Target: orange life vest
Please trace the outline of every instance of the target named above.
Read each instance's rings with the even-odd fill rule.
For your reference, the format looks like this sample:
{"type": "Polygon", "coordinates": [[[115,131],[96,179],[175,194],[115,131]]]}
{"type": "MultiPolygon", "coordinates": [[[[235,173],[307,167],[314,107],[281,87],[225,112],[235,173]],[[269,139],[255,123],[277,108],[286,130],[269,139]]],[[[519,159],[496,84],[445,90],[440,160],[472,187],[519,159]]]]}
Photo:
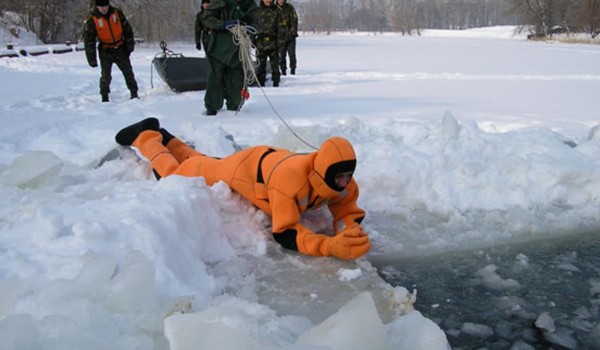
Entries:
{"type": "Polygon", "coordinates": [[[123,44],[123,29],[119,15],[116,8],[108,17],[98,17],[94,16],[93,18],[98,38],[104,47],[111,47],[116,48],[123,44]]]}

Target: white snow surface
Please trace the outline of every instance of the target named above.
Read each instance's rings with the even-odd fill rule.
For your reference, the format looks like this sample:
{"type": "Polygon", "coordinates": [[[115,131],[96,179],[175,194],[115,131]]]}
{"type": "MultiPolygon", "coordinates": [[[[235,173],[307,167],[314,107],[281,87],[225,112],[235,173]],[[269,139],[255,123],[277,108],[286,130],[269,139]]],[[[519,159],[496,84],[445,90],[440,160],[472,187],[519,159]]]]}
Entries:
{"type": "MultiPolygon", "coordinates": [[[[152,69],[151,61],[160,48],[149,43],[138,47],[131,57],[140,89],[140,100],[130,100],[121,73],[114,67],[111,102],[102,105],[98,91],[99,70],[88,67],[83,52],[0,59],[0,328],[0,349],[318,349],[401,349],[445,349],[449,346],[443,330],[413,307],[417,292],[385,284],[370,263],[373,259],[402,257],[600,230],[600,101],[600,46],[528,42],[506,27],[463,32],[424,32],[423,37],[391,35],[302,35],[298,40],[298,75],[282,77],[282,87],[265,89],[251,88],[251,97],[238,115],[223,110],[217,117],[204,117],[203,91],[173,93],[152,69]],[[370,254],[356,261],[306,257],[280,248],[270,237],[269,219],[222,184],[207,188],[202,178],[168,177],[156,182],[148,164],[131,149],[118,148],[113,137],[120,128],[150,116],[158,117],[164,127],[205,153],[221,157],[234,152],[228,134],[241,146],[267,144],[310,152],[278,119],[269,102],[303,139],[315,146],[331,135],[342,135],[354,144],[359,161],[355,177],[361,189],[359,204],[369,213],[363,225],[374,243],[370,254]],[[103,163],[106,154],[118,155],[103,163]]],[[[518,281],[504,280],[491,265],[477,274],[482,282],[502,288],[518,287],[518,281]]],[[[315,211],[303,219],[315,229],[328,230],[328,214],[315,211]]],[[[189,56],[203,56],[189,44],[173,44],[171,49],[189,56]]],[[[465,323],[464,330],[486,336],[486,330],[465,323]]]]}

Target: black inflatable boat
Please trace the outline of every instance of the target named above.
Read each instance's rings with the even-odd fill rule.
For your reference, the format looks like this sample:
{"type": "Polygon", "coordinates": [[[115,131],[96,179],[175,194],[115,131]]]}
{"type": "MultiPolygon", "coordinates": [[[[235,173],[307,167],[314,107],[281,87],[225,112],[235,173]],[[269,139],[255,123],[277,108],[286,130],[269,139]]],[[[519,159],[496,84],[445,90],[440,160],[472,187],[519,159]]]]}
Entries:
{"type": "Polygon", "coordinates": [[[176,92],[180,92],[202,90],[206,88],[207,75],[208,71],[208,64],[205,57],[186,57],[179,53],[175,53],[167,48],[166,44],[163,40],[160,44],[162,51],[153,58],[152,63],[157,72],[164,82],[168,85],[170,89],[176,92]]]}

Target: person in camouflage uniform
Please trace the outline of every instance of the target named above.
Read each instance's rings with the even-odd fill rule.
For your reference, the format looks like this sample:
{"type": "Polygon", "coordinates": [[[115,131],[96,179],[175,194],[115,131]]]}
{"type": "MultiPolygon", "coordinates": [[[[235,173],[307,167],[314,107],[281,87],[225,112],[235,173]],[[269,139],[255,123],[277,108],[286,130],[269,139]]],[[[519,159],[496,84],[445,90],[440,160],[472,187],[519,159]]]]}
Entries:
{"type": "Polygon", "coordinates": [[[255,40],[255,45],[257,49],[257,57],[259,64],[257,72],[257,76],[260,86],[265,86],[267,61],[270,61],[272,82],[274,87],[279,86],[280,81],[279,58],[279,45],[283,44],[283,38],[279,29],[280,17],[280,13],[274,5],[274,0],[262,0],[258,11],[259,15],[259,23],[255,40]]]}
{"type": "Polygon", "coordinates": [[[287,65],[286,56],[289,55],[290,65],[290,73],[295,76],[296,72],[297,63],[296,52],[296,39],[298,36],[298,16],[294,7],[285,0],[277,0],[277,7],[281,14],[280,30],[282,31],[283,41],[279,48],[280,57],[279,61],[282,75],[286,75],[287,65]]]}
{"type": "Polygon", "coordinates": [[[130,25],[122,11],[109,5],[109,0],[96,0],[96,5],[86,21],[83,34],[85,52],[88,63],[91,67],[98,67],[96,52],[97,50],[101,67],[101,76],[99,84],[102,102],[109,102],[110,85],[112,78],[112,65],[116,64],[123,74],[127,86],[130,91],[130,95],[131,99],[138,98],[138,87],[130,61],[130,55],[134,49],[135,43],[133,31],[130,25]]]}
{"type": "Polygon", "coordinates": [[[211,0],[202,17],[205,26],[211,30],[208,43],[205,50],[209,65],[209,71],[204,101],[207,115],[215,115],[223,106],[223,100],[226,100],[227,109],[236,111],[242,102],[242,92],[245,77],[242,63],[239,58],[239,48],[233,41],[232,33],[227,29],[237,24],[246,24],[256,28],[257,22],[257,6],[254,0],[211,0]]]}
{"type": "Polygon", "coordinates": [[[201,9],[196,15],[195,26],[195,41],[197,50],[202,50],[202,47],[207,48],[210,34],[210,29],[206,27],[202,21],[202,17],[209,4],[210,0],[202,0],[201,9]]]}

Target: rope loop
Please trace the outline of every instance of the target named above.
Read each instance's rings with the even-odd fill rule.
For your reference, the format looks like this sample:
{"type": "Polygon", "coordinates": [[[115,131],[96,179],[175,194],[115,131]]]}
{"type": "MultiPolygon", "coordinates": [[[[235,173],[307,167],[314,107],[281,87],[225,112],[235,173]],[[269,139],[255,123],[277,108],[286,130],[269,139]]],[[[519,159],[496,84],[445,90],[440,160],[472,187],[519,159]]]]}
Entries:
{"type": "Polygon", "coordinates": [[[296,138],[310,148],[317,150],[317,148],[309,143],[299,136],[280,114],[271,102],[264,89],[260,84],[256,75],[256,69],[260,63],[252,53],[256,49],[249,35],[255,35],[258,31],[254,28],[247,25],[236,24],[227,28],[232,34],[234,44],[239,47],[239,58],[242,63],[244,74],[244,87],[241,93],[243,97],[236,113],[237,114],[240,110],[248,96],[247,89],[250,86],[255,83],[257,84],[270,107],[275,114],[280,120],[296,138]]]}

